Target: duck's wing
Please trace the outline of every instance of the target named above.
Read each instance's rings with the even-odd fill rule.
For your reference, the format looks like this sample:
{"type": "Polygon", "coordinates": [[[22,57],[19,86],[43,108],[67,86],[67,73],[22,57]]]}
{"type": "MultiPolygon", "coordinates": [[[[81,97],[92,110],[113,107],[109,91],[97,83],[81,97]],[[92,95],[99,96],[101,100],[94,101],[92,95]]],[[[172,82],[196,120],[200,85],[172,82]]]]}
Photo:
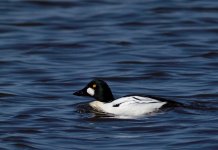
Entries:
{"type": "Polygon", "coordinates": [[[165,98],[156,96],[154,96],[148,95],[150,96],[146,96],[152,99],[154,99],[162,102],[166,102],[167,103],[163,106],[166,107],[182,107],[185,105],[183,103],[177,102],[170,99],[165,98]]]}
{"type": "Polygon", "coordinates": [[[123,105],[138,104],[146,104],[159,103],[163,103],[163,101],[160,101],[156,99],[148,97],[136,96],[126,96],[128,97],[123,97],[116,100],[112,102],[112,106],[114,107],[125,106],[123,105]]]}
{"type": "Polygon", "coordinates": [[[137,94],[137,96],[135,95],[128,95],[124,97],[131,97],[137,99],[137,98],[142,101],[144,102],[142,103],[153,103],[157,102],[158,103],[163,102],[167,103],[163,106],[167,108],[170,107],[183,107],[184,105],[183,103],[177,102],[170,99],[157,96],[151,95],[143,95],[137,94]]]}

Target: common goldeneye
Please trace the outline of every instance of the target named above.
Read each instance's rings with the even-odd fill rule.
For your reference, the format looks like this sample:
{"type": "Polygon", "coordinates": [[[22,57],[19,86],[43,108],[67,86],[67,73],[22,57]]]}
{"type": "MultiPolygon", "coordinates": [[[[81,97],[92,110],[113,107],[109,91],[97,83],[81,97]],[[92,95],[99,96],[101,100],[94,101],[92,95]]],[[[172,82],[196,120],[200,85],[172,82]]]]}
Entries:
{"type": "Polygon", "coordinates": [[[145,96],[147,97],[135,95],[130,96],[126,96],[116,99],[114,97],[108,85],[105,81],[99,79],[95,79],[86,85],[83,89],[78,91],[74,93],[74,95],[81,96],[89,96],[95,98],[95,101],[90,102],[89,105],[95,110],[99,112],[101,112],[112,115],[121,116],[140,116],[146,114],[153,113],[151,112],[156,112],[162,108],[166,108],[173,107],[181,106],[183,104],[168,100],[166,99],[153,96],[145,96]]]}

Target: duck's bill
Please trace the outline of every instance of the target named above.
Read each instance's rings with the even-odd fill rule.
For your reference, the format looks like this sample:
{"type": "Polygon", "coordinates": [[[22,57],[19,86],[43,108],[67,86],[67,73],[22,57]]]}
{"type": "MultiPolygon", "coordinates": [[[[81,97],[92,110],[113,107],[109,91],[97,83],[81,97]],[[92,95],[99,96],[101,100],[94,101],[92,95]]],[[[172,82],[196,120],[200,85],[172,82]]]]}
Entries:
{"type": "Polygon", "coordinates": [[[73,93],[73,95],[80,96],[88,96],[88,95],[85,89],[84,89],[77,91],[73,93]]]}

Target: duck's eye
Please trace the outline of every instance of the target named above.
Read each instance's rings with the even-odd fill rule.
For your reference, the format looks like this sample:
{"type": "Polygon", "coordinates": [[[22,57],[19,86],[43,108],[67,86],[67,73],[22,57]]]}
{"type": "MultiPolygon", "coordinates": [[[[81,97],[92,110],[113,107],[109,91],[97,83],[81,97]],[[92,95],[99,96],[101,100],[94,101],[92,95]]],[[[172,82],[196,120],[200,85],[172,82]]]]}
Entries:
{"type": "Polygon", "coordinates": [[[96,84],[93,84],[92,87],[95,88],[96,88],[96,84]]]}

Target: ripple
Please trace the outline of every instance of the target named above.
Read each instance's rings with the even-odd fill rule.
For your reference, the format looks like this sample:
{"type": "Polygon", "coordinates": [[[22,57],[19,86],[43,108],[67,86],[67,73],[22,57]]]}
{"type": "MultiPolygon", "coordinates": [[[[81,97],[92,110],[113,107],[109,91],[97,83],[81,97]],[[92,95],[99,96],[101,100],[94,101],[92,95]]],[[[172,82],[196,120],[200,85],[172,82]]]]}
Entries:
{"type": "Polygon", "coordinates": [[[143,81],[141,80],[148,78],[146,77],[137,76],[139,77],[135,76],[129,77],[120,77],[116,76],[112,77],[113,76],[109,77],[96,77],[102,79],[102,80],[113,81],[120,81],[118,82],[127,81],[131,81],[135,80],[134,81],[140,80],[143,81]]]}
{"type": "Polygon", "coordinates": [[[153,12],[158,14],[171,13],[172,13],[179,10],[182,11],[183,9],[184,8],[177,7],[173,6],[175,7],[165,6],[160,6],[156,7],[150,10],[153,12]]]}
{"type": "Polygon", "coordinates": [[[26,137],[20,136],[9,136],[2,138],[3,143],[4,142],[8,142],[13,143],[13,145],[17,148],[27,149],[25,148],[29,149],[37,149],[31,145],[33,145],[34,144],[25,138],[26,137]]]}
{"type": "Polygon", "coordinates": [[[32,117],[32,115],[28,114],[17,114],[19,115],[15,115],[14,118],[17,119],[28,119],[32,117]]]}
{"type": "Polygon", "coordinates": [[[28,68],[30,69],[23,69],[17,70],[13,73],[19,74],[26,75],[42,74],[46,74],[47,73],[46,70],[42,69],[32,69],[28,68]]]}
{"type": "Polygon", "coordinates": [[[12,25],[20,27],[34,27],[45,26],[45,24],[41,22],[18,22],[20,23],[16,23],[12,24],[12,25]]]}
{"type": "Polygon", "coordinates": [[[16,131],[17,133],[28,134],[34,134],[41,133],[40,129],[36,128],[34,128],[28,127],[30,128],[26,127],[22,127],[24,128],[17,128],[16,131]]]}
{"type": "Polygon", "coordinates": [[[168,73],[162,71],[158,71],[156,72],[152,72],[146,75],[152,78],[157,77],[170,77],[172,76],[168,73]]]}
{"type": "MultiPolygon", "coordinates": [[[[53,123],[64,122],[62,121],[64,120],[53,117],[41,117],[36,120],[37,122],[48,123],[53,123]]],[[[56,125],[58,125],[57,123],[56,125]]]]}
{"type": "Polygon", "coordinates": [[[141,61],[120,61],[115,63],[122,64],[145,64],[145,62],[141,61]]]}
{"type": "Polygon", "coordinates": [[[45,7],[59,7],[68,8],[78,6],[78,5],[80,6],[82,5],[78,2],[63,1],[24,1],[35,5],[37,5],[45,7]]]}
{"type": "Polygon", "coordinates": [[[201,94],[193,95],[193,97],[198,98],[218,98],[218,94],[216,93],[206,93],[204,94],[205,93],[201,94]]]}
{"type": "Polygon", "coordinates": [[[4,92],[0,92],[0,97],[13,97],[17,95],[10,93],[4,93],[6,92],[2,93],[4,92]]]}
{"type": "Polygon", "coordinates": [[[21,143],[17,143],[13,144],[16,148],[27,149],[38,150],[38,149],[30,145],[21,143]]]}
{"type": "Polygon", "coordinates": [[[45,108],[41,107],[43,108],[39,107],[41,108],[30,108],[27,110],[20,112],[20,115],[24,115],[28,114],[26,115],[31,114],[31,115],[38,114],[42,114],[46,112],[53,111],[53,108],[45,108]]]}
{"type": "Polygon", "coordinates": [[[217,58],[218,57],[218,53],[216,52],[206,52],[208,53],[201,54],[200,57],[209,58],[217,58]]]}
{"type": "Polygon", "coordinates": [[[143,26],[141,27],[146,26],[146,23],[140,22],[139,22],[127,22],[119,24],[119,26],[123,26],[132,27],[140,27],[143,26]]]}
{"type": "Polygon", "coordinates": [[[133,43],[129,41],[111,41],[107,42],[110,43],[121,46],[131,46],[133,43]]]}
{"type": "Polygon", "coordinates": [[[140,127],[136,126],[138,127],[131,127],[125,128],[125,127],[121,129],[118,130],[120,131],[124,131],[137,133],[137,132],[141,133],[139,132],[145,132],[154,133],[152,134],[157,133],[158,133],[158,134],[162,132],[167,132],[171,129],[168,127],[140,127]]]}

